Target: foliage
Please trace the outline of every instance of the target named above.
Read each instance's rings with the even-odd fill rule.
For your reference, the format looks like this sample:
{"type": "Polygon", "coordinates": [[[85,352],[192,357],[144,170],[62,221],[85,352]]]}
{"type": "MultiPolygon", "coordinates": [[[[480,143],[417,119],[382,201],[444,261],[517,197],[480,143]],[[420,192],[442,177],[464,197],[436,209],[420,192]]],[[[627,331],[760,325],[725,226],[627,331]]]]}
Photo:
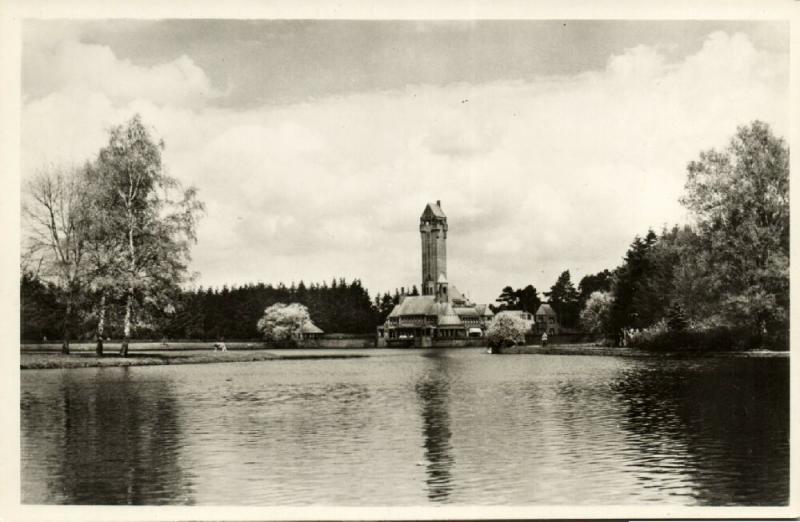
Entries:
{"type": "Polygon", "coordinates": [[[578,326],[580,310],[580,295],[572,283],[569,269],[560,274],[555,284],[551,287],[550,291],[544,293],[548,298],[549,303],[557,314],[559,323],[564,327],[569,328],[574,328],[578,326]]]}
{"type": "Polygon", "coordinates": [[[687,329],[689,322],[686,313],[680,303],[674,303],[670,308],[668,312],[667,325],[670,331],[681,331],[687,329]]]}
{"type": "Polygon", "coordinates": [[[504,314],[495,317],[490,324],[487,333],[487,341],[489,346],[493,348],[501,348],[525,343],[525,333],[527,329],[525,322],[521,319],[515,316],[508,314],[504,314]]]}
{"type": "Polygon", "coordinates": [[[587,300],[585,306],[581,312],[580,317],[580,325],[586,331],[596,335],[608,335],[610,332],[610,323],[611,311],[614,301],[613,296],[610,292],[596,291],[591,294],[587,300]]]}
{"type": "Polygon", "coordinates": [[[25,270],[22,274],[20,281],[20,332],[21,340],[33,340],[40,341],[46,338],[50,340],[57,340],[62,332],[60,326],[63,313],[63,309],[59,304],[62,300],[60,295],[61,291],[55,284],[39,279],[35,273],[25,270]]]}
{"type": "MultiPolygon", "coordinates": [[[[125,294],[122,355],[126,355],[129,337],[138,317],[140,323],[151,308],[170,309],[179,284],[186,279],[191,244],[196,240],[195,232],[197,220],[204,207],[197,199],[194,187],[183,190],[178,180],[165,174],[161,158],[164,143],[155,141],[137,114],[125,124],[111,129],[108,144],[100,150],[97,159],[88,171],[91,184],[97,240],[111,251],[116,264],[106,265],[104,261],[98,265],[104,274],[110,273],[113,277],[104,277],[98,285],[101,294],[125,294]]],[[[103,261],[110,258],[102,256],[103,261]]]]}
{"type": "Polygon", "coordinates": [[[656,351],[729,351],[753,349],[758,347],[758,341],[747,328],[738,327],[720,326],[705,329],[689,328],[682,330],[671,330],[663,319],[650,327],[640,330],[634,330],[630,333],[628,341],[629,346],[656,351]]]}
{"type": "Polygon", "coordinates": [[[262,317],[257,324],[257,328],[263,335],[264,339],[274,342],[284,344],[295,344],[300,336],[300,331],[304,324],[310,321],[310,316],[306,307],[297,303],[292,303],[288,305],[281,303],[277,303],[266,308],[262,317]]]}
{"type": "Polygon", "coordinates": [[[500,295],[496,300],[500,306],[490,305],[490,309],[495,313],[506,310],[521,310],[534,314],[542,302],[536,288],[529,284],[523,288],[515,290],[510,286],[504,287],[500,295]]]}
{"type": "Polygon", "coordinates": [[[580,309],[583,310],[591,295],[596,292],[610,292],[613,284],[613,274],[607,268],[596,274],[590,274],[583,277],[580,281],[578,286],[578,290],[580,297],[580,309]]]}
{"type": "Polygon", "coordinates": [[[704,256],[695,276],[713,292],[717,311],[730,324],[747,324],[756,338],[765,339],[779,330],[787,330],[789,322],[789,151],[783,139],[774,136],[767,124],[757,121],[745,127],[741,127],[723,152],[712,150],[701,153],[699,159],[689,164],[685,195],[681,202],[694,214],[704,256]]]}

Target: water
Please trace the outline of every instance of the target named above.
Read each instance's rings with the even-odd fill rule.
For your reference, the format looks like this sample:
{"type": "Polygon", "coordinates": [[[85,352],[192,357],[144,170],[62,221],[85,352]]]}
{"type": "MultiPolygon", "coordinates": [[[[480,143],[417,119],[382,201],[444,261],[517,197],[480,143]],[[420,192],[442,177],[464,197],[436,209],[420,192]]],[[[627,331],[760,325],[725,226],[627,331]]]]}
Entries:
{"type": "Polygon", "coordinates": [[[24,503],[291,505],[586,504],[786,505],[789,491],[789,359],[654,359],[537,355],[499,356],[464,350],[373,350],[369,358],[68,370],[22,371],[22,497],[24,503]]]}

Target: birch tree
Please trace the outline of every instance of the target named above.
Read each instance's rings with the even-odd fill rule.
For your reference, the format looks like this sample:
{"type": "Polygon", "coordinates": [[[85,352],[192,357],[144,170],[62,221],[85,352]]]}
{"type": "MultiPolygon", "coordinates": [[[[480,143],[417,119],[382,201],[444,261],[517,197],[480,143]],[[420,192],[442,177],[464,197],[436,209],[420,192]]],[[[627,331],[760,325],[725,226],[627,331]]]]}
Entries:
{"type": "Polygon", "coordinates": [[[108,143],[99,153],[93,173],[97,189],[93,191],[96,207],[106,213],[107,232],[115,233],[122,246],[123,254],[112,271],[119,276],[112,277],[106,290],[120,289],[124,300],[123,340],[119,354],[126,357],[138,307],[150,305],[168,307],[168,288],[173,288],[186,278],[191,246],[196,240],[196,222],[204,207],[197,199],[195,188],[183,189],[179,182],[165,173],[161,156],[164,146],[163,141],[155,141],[137,114],[127,123],[111,129],[108,143]]]}

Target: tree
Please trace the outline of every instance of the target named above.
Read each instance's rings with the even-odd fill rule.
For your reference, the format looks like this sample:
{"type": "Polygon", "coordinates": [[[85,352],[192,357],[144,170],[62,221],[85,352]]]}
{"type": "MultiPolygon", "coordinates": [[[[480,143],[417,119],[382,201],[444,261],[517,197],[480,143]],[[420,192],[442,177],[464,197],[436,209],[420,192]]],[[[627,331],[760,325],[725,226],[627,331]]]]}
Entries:
{"type": "Polygon", "coordinates": [[[688,320],[685,312],[682,306],[678,303],[674,303],[670,308],[668,312],[667,325],[670,330],[677,331],[685,330],[688,326],[688,320]]]}
{"type": "Polygon", "coordinates": [[[267,340],[282,344],[295,344],[300,335],[300,331],[304,324],[310,321],[310,316],[306,307],[297,303],[292,303],[288,305],[280,302],[266,308],[262,317],[257,324],[258,331],[262,333],[263,337],[267,340]]]}
{"type": "Polygon", "coordinates": [[[186,277],[191,243],[196,241],[195,231],[197,220],[204,206],[197,200],[195,188],[183,189],[178,181],[164,173],[161,158],[163,142],[156,143],[137,114],[125,124],[111,129],[108,143],[100,152],[92,170],[93,178],[99,188],[93,192],[97,208],[106,214],[107,234],[113,233],[124,239],[125,255],[119,258],[118,277],[113,280],[124,295],[125,309],[121,355],[126,357],[137,306],[141,309],[147,306],[166,309],[177,287],[186,277]]]}
{"type": "Polygon", "coordinates": [[[490,324],[487,333],[487,339],[489,347],[494,348],[502,348],[525,343],[525,333],[527,329],[526,323],[521,319],[513,315],[507,314],[503,314],[495,317],[490,324]]]}
{"type": "Polygon", "coordinates": [[[549,292],[544,293],[549,299],[549,303],[557,314],[561,325],[568,328],[572,328],[577,327],[580,310],[580,298],[578,293],[571,281],[570,271],[566,270],[560,274],[557,280],[549,292]]]}
{"type": "Polygon", "coordinates": [[[521,310],[527,311],[528,313],[535,314],[542,302],[539,296],[536,288],[529,284],[522,289],[515,292],[521,310]]]}
{"type": "Polygon", "coordinates": [[[583,309],[590,296],[596,292],[607,292],[611,291],[613,283],[613,275],[607,268],[601,272],[584,276],[580,281],[578,285],[578,291],[580,295],[581,309],[583,309]]]}
{"type": "Polygon", "coordinates": [[[89,221],[87,214],[87,185],[81,169],[67,169],[55,167],[40,171],[25,185],[23,213],[28,234],[24,257],[27,263],[37,260],[44,278],[54,281],[60,290],[59,295],[64,311],[62,321],[62,353],[68,354],[77,301],[86,277],[86,265],[85,261],[87,233],[89,221]]]}
{"type": "Polygon", "coordinates": [[[613,303],[613,296],[610,292],[596,291],[591,294],[587,300],[585,306],[580,314],[580,324],[583,329],[595,335],[608,335],[610,332],[610,325],[611,311],[613,303]]]}
{"type": "Polygon", "coordinates": [[[756,121],[747,126],[740,127],[724,151],[709,150],[701,153],[699,159],[688,164],[688,177],[682,202],[694,215],[705,255],[702,260],[714,270],[706,270],[707,286],[718,291],[720,312],[730,324],[748,324],[759,341],[773,334],[786,334],[789,322],[789,150],[783,139],[774,136],[766,123],[756,121]]]}

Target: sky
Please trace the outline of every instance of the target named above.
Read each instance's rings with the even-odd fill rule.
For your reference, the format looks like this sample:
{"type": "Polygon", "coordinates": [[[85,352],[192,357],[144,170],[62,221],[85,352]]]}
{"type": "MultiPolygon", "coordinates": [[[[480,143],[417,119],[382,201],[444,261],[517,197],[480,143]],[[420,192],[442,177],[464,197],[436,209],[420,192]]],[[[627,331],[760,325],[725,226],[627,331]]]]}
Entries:
{"type": "Polygon", "coordinates": [[[169,174],[197,189],[208,210],[200,225],[191,268],[198,273],[195,285],[212,286],[360,278],[372,294],[421,283],[419,217],[427,202],[440,200],[448,219],[448,280],[477,302],[492,302],[506,285],[548,290],[562,271],[569,270],[576,285],[582,276],[618,266],[635,235],[692,219],[679,204],[688,163],[703,150],[723,147],[739,126],[756,119],[766,121],[778,135],[787,136],[789,123],[789,26],[782,22],[688,21],[465,21],[27,20],[23,26],[22,83],[22,179],[47,166],[79,164],[92,159],[107,140],[108,130],[138,113],[165,145],[163,160],[169,174]]]}

